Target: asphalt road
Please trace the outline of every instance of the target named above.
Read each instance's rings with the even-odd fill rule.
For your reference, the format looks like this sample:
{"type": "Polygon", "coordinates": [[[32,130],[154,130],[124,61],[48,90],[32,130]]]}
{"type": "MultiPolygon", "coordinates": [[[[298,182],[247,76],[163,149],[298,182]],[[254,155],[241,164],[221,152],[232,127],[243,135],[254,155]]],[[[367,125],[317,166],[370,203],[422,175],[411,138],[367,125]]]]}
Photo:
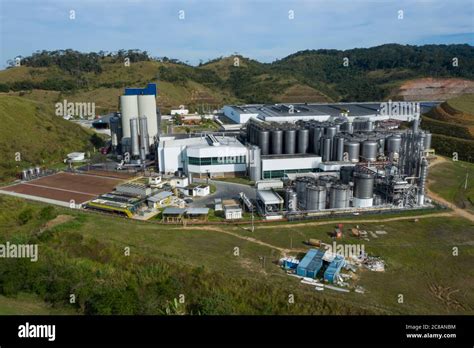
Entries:
{"type": "MultiPolygon", "coordinates": [[[[240,192],[244,192],[247,196],[249,198],[253,200],[256,198],[256,192],[255,188],[247,185],[210,180],[208,181],[216,187],[216,192],[208,196],[204,197],[193,197],[193,203],[189,204],[189,206],[194,207],[205,207],[214,208],[214,201],[216,198],[227,199],[238,199],[240,196],[240,192]]],[[[206,179],[194,179],[193,182],[206,183],[206,179]]]]}

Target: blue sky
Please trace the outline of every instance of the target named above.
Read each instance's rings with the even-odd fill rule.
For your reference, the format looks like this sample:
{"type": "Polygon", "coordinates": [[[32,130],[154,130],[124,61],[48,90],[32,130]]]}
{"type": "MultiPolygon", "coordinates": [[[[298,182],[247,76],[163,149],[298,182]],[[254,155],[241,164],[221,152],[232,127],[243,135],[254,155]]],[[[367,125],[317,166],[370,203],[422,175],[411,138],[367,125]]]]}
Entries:
{"type": "Polygon", "coordinates": [[[0,67],[5,67],[6,61],[19,55],[26,56],[37,50],[48,50],[72,48],[84,52],[136,48],[147,51],[153,56],[167,56],[194,64],[213,58],[230,55],[235,52],[265,62],[270,62],[300,50],[324,48],[347,49],[357,47],[369,47],[386,43],[417,44],[440,43],[468,43],[474,46],[474,0],[263,0],[42,0],[0,0],[0,67]],[[69,19],[70,10],[75,10],[75,20],[69,19]],[[403,19],[398,19],[399,10],[403,10],[403,19]],[[289,11],[294,11],[294,19],[289,19],[289,11]],[[184,19],[179,18],[180,11],[184,11],[184,19]]]}

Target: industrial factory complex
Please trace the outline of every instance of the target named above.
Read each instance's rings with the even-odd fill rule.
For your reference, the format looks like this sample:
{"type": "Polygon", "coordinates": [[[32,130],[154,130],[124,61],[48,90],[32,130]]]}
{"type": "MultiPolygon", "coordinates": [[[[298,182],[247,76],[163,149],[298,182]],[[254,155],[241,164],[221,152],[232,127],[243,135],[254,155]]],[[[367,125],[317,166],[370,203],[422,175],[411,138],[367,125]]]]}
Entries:
{"type": "MultiPolygon", "coordinates": [[[[87,160],[80,152],[70,154],[65,161],[72,163],[79,162],[82,166],[74,169],[74,175],[56,174],[56,179],[49,178],[40,167],[22,171],[22,182],[3,188],[4,192],[53,200],[57,197],[66,202],[73,201],[77,206],[146,219],[159,213],[166,208],[216,208],[208,197],[200,207],[200,197],[212,196],[209,180],[223,178],[243,177],[253,183],[245,194],[236,188],[226,197],[217,193],[220,200],[231,200],[230,207],[241,209],[234,217],[240,218],[243,210],[258,213],[263,219],[308,218],[333,213],[354,213],[400,209],[415,209],[431,206],[425,191],[429,155],[433,152],[431,148],[431,134],[420,128],[420,112],[432,106],[426,103],[389,102],[385,103],[291,104],[227,106],[213,116],[217,121],[220,117],[235,124],[238,130],[217,132],[200,132],[185,134],[161,134],[161,114],[156,104],[157,88],[154,83],[142,88],[126,88],[119,100],[119,111],[108,117],[111,138],[104,172],[85,164],[87,160]],[[86,184],[91,180],[105,181],[95,186],[86,184]]],[[[168,217],[165,221],[182,221],[168,217]]]]}

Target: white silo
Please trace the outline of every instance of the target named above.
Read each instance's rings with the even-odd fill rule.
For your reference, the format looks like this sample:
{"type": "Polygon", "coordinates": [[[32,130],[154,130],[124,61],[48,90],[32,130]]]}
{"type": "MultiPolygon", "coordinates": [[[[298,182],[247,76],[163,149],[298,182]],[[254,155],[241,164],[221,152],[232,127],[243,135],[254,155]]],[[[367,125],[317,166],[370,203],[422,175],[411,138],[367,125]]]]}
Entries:
{"type": "Polygon", "coordinates": [[[136,95],[122,95],[120,98],[121,109],[122,121],[122,136],[125,138],[131,138],[130,127],[130,119],[135,118],[139,116],[138,104],[138,100],[136,95]]]}
{"type": "Polygon", "coordinates": [[[147,120],[147,125],[149,140],[149,144],[153,143],[154,139],[158,132],[158,126],[156,108],[156,100],[154,95],[138,95],[138,113],[140,117],[146,116],[147,120]]]}

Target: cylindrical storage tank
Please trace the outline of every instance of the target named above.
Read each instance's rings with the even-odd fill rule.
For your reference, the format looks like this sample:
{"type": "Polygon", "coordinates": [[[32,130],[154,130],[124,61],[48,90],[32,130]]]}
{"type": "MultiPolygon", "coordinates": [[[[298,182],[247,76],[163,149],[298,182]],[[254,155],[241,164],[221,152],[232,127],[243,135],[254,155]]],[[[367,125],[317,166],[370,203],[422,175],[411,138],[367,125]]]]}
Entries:
{"type": "Polygon", "coordinates": [[[355,141],[349,141],[344,143],[344,152],[348,153],[348,158],[350,162],[355,162],[353,163],[359,162],[360,150],[360,143],[355,141]]]}
{"type": "Polygon", "coordinates": [[[354,169],[356,169],[352,166],[344,166],[340,168],[340,179],[343,184],[349,184],[349,182],[353,182],[353,177],[354,169]]]}
{"type": "Polygon", "coordinates": [[[139,120],[140,141],[140,150],[143,149],[145,156],[149,154],[150,142],[148,134],[148,127],[147,129],[148,118],[144,117],[140,117],[139,120]]]}
{"type": "Polygon", "coordinates": [[[362,143],[362,152],[361,156],[363,161],[376,161],[377,157],[377,155],[378,145],[376,141],[371,140],[367,140],[362,143]]]}
{"type": "Polygon", "coordinates": [[[318,154],[316,155],[321,155],[321,139],[323,135],[323,128],[319,127],[317,127],[313,129],[312,144],[312,149],[313,153],[318,154]]]}
{"type": "Polygon", "coordinates": [[[374,125],[373,121],[369,120],[366,123],[366,130],[369,131],[373,131],[374,127],[374,125]]]}
{"type": "Polygon", "coordinates": [[[284,131],[284,153],[287,154],[295,154],[296,150],[296,131],[292,129],[289,129],[284,131]]]}
{"type": "Polygon", "coordinates": [[[328,137],[332,138],[337,134],[337,130],[336,126],[327,126],[325,129],[325,135],[328,137]]]}
{"type": "Polygon", "coordinates": [[[35,169],[33,168],[29,168],[28,171],[28,173],[30,177],[34,177],[35,175],[35,169]]]}
{"type": "Polygon", "coordinates": [[[22,170],[22,180],[29,180],[29,177],[28,170],[22,170]]]}
{"type": "Polygon", "coordinates": [[[354,207],[369,207],[373,205],[373,199],[374,179],[374,175],[370,173],[358,172],[354,172],[354,207]]]}
{"type": "Polygon", "coordinates": [[[327,136],[323,137],[321,143],[322,143],[322,147],[321,151],[322,161],[325,162],[331,161],[332,149],[332,139],[329,137],[325,137],[327,136]]]}
{"type": "Polygon", "coordinates": [[[387,154],[395,153],[399,153],[401,145],[401,136],[398,134],[394,134],[387,138],[386,145],[387,154]]]}
{"type": "Polygon", "coordinates": [[[352,122],[347,122],[347,133],[352,134],[353,134],[354,130],[354,126],[352,122]]]}
{"type": "Polygon", "coordinates": [[[291,189],[287,189],[289,190],[286,190],[286,207],[287,211],[292,212],[297,210],[297,193],[291,189]]]}
{"type": "Polygon", "coordinates": [[[432,138],[432,134],[428,132],[425,132],[424,147],[425,150],[431,149],[432,138]]]}
{"type": "Polygon", "coordinates": [[[382,155],[384,154],[385,146],[385,138],[383,137],[381,137],[377,139],[378,147],[378,153],[382,155]]]}
{"type": "Polygon", "coordinates": [[[148,128],[149,143],[153,142],[154,137],[158,135],[157,112],[156,103],[156,99],[154,95],[138,95],[138,116],[141,117],[145,116],[147,118],[148,128]]]}
{"type": "Polygon", "coordinates": [[[41,175],[41,168],[38,166],[36,166],[35,169],[35,175],[37,176],[41,175]]]}
{"type": "Polygon", "coordinates": [[[124,95],[120,97],[121,110],[122,126],[122,136],[126,138],[131,137],[130,128],[130,119],[135,118],[139,116],[138,107],[138,100],[136,95],[124,95]]]}
{"type": "Polygon", "coordinates": [[[256,181],[261,180],[261,151],[259,147],[257,146],[251,146],[249,152],[249,172],[250,180],[256,182],[256,181]]]}
{"type": "Polygon", "coordinates": [[[322,210],[326,209],[326,203],[327,191],[326,187],[322,186],[312,185],[308,185],[306,191],[306,210],[309,211],[322,210]]]}
{"type": "Polygon", "coordinates": [[[271,132],[271,153],[274,154],[278,155],[282,154],[283,150],[283,131],[281,130],[274,130],[272,131],[271,132]]]}
{"type": "Polygon", "coordinates": [[[120,123],[120,119],[119,118],[114,116],[110,118],[109,123],[110,128],[111,132],[111,144],[113,147],[117,147],[121,139],[120,132],[120,128],[122,127],[119,127],[120,123]]]}
{"type": "Polygon", "coordinates": [[[344,137],[340,136],[336,136],[333,140],[334,140],[334,146],[333,157],[332,157],[334,161],[343,161],[344,153],[344,137]]]}
{"type": "Polygon", "coordinates": [[[301,153],[303,154],[308,152],[309,148],[309,130],[307,129],[299,129],[297,132],[298,136],[297,147],[297,153],[301,153]]]}
{"type": "Polygon", "coordinates": [[[131,144],[131,155],[134,156],[139,156],[140,152],[139,151],[139,146],[138,125],[138,119],[136,118],[131,118],[130,121],[131,144]]]}
{"type": "Polygon", "coordinates": [[[122,154],[126,154],[127,152],[130,156],[131,152],[131,139],[130,137],[126,138],[124,136],[121,141],[122,154]]]}
{"type": "Polygon", "coordinates": [[[350,196],[349,192],[349,186],[347,185],[342,184],[338,184],[331,187],[329,208],[332,209],[347,208],[349,205],[349,200],[350,196]]]}
{"type": "Polygon", "coordinates": [[[261,154],[263,155],[267,155],[269,154],[270,146],[270,132],[267,130],[260,130],[259,132],[258,141],[258,145],[261,149],[261,154]]]}
{"type": "Polygon", "coordinates": [[[307,179],[305,178],[297,178],[296,180],[296,184],[297,202],[300,209],[305,210],[306,200],[306,193],[307,179]]]}

